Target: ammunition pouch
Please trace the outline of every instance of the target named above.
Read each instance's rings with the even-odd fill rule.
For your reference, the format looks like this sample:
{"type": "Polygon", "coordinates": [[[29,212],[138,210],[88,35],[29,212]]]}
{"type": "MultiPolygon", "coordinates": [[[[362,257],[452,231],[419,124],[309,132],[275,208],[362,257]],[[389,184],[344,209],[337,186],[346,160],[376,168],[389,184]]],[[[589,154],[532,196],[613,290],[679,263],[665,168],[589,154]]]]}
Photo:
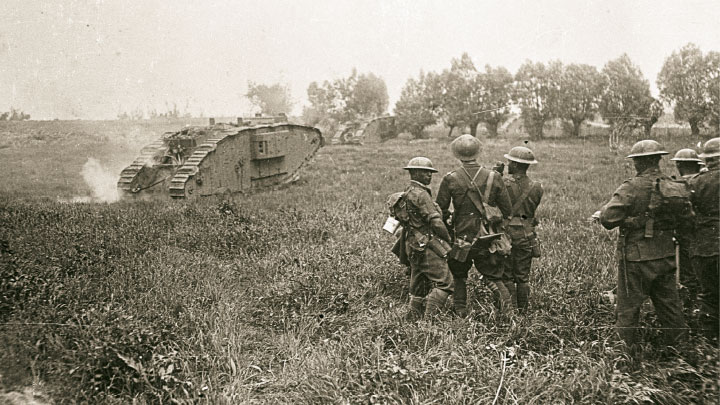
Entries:
{"type": "Polygon", "coordinates": [[[472,248],[472,243],[467,241],[464,239],[456,239],[453,244],[452,249],[449,253],[448,257],[456,261],[461,262],[466,262],[472,248]]]}
{"type": "Polygon", "coordinates": [[[451,250],[452,248],[449,243],[442,239],[438,237],[431,237],[427,243],[427,247],[435,253],[442,258],[446,258],[451,250]]]}

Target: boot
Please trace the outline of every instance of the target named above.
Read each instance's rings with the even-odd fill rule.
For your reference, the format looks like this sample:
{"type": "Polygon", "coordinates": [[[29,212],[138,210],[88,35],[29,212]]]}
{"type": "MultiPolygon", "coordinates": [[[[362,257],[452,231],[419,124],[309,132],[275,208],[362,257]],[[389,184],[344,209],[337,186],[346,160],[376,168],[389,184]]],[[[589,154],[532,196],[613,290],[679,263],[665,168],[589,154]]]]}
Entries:
{"type": "Polygon", "coordinates": [[[508,310],[511,305],[510,302],[510,293],[504,283],[500,281],[486,281],[485,283],[487,287],[491,290],[493,296],[494,304],[499,313],[502,313],[508,310]]]}
{"type": "Polygon", "coordinates": [[[464,318],[467,316],[467,289],[466,278],[454,278],[455,285],[454,283],[453,301],[454,311],[457,316],[464,318]]]}
{"type": "Polygon", "coordinates": [[[517,304],[519,309],[521,313],[525,313],[527,311],[529,302],[530,288],[529,283],[517,283],[517,304]]]}
{"type": "Polygon", "coordinates": [[[518,305],[517,304],[517,294],[516,285],[514,281],[510,280],[505,280],[504,283],[510,295],[510,307],[513,309],[517,309],[518,305]]]}
{"type": "Polygon", "coordinates": [[[425,319],[430,319],[438,315],[441,309],[450,294],[446,292],[437,288],[433,288],[433,290],[427,295],[426,300],[426,308],[424,316],[425,319]]]}
{"type": "Polygon", "coordinates": [[[411,295],[409,305],[410,308],[404,319],[409,322],[415,322],[423,317],[425,310],[425,306],[424,299],[425,298],[411,295]]]}

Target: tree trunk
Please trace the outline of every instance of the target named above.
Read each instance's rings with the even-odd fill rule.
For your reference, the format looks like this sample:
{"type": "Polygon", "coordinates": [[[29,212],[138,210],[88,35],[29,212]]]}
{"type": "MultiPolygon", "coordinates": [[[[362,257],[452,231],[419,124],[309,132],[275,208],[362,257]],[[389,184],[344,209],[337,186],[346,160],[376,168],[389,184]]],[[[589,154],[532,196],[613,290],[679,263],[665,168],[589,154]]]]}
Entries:
{"type": "Polygon", "coordinates": [[[699,121],[695,119],[691,119],[693,120],[689,120],[690,128],[691,126],[691,133],[694,137],[695,136],[699,135],[700,131],[699,130],[699,121]]]}
{"type": "Polygon", "coordinates": [[[575,137],[579,137],[580,135],[580,131],[583,120],[573,120],[573,136],[575,137]]]}
{"type": "Polygon", "coordinates": [[[478,123],[471,123],[470,126],[470,134],[474,137],[478,136],[477,135],[477,131],[478,123]]]}
{"type": "Polygon", "coordinates": [[[498,123],[496,122],[485,122],[485,126],[488,131],[490,137],[494,138],[498,136],[498,123]]]}
{"type": "Polygon", "coordinates": [[[454,131],[455,125],[451,125],[449,126],[449,130],[447,136],[447,137],[451,137],[452,133],[453,129],[454,131]]]}

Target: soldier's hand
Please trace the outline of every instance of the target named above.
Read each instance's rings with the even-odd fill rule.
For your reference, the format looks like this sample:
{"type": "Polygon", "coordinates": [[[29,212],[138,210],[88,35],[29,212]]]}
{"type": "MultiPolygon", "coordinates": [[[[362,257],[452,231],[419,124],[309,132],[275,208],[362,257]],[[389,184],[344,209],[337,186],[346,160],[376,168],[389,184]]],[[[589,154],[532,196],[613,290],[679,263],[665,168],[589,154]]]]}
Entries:
{"type": "Polygon", "coordinates": [[[594,213],[588,218],[588,222],[593,223],[600,223],[600,216],[601,210],[600,212],[599,210],[594,213]]]}
{"type": "Polygon", "coordinates": [[[497,161],[491,169],[501,174],[503,174],[505,168],[505,164],[503,162],[499,161],[497,161]]]}

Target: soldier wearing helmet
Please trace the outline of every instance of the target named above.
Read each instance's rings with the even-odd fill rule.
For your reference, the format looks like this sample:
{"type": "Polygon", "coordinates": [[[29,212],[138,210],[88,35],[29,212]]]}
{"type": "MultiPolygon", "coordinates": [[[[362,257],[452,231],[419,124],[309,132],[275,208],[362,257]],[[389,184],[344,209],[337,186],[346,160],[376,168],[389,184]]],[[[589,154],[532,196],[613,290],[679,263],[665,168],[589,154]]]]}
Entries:
{"type": "Polygon", "coordinates": [[[693,220],[676,213],[656,216],[651,206],[655,187],[662,181],[672,181],[660,171],[659,165],[662,155],[668,154],[655,140],[644,140],[636,143],[627,157],[632,159],[637,173],[635,177],[626,180],[614,193],[610,201],[600,210],[599,221],[607,229],[621,228],[617,247],[620,261],[617,282],[616,331],[631,349],[636,342],[640,310],[648,295],[653,303],[657,317],[665,330],[668,343],[673,344],[683,337],[687,332],[675,278],[675,247],[673,237],[679,226],[693,220]]]}
{"type": "Polygon", "coordinates": [[[409,290],[410,296],[410,310],[406,317],[407,320],[416,320],[423,316],[428,317],[435,316],[453,290],[453,279],[445,259],[447,252],[439,252],[434,248],[440,238],[449,249],[450,236],[442,220],[442,212],[432,200],[430,185],[433,173],[437,172],[430,159],[423,157],[414,157],[404,169],[409,171],[411,180],[400,202],[407,214],[400,218],[403,228],[405,247],[411,270],[409,290]],[[428,285],[433,286],[428,294],[428,285]]]}
{"type": "Polygon", "coordinates": [[[504,282],[511,294],[511,301],[521,312],[525,312],[528,307],[530,292],[529,278],[533,256],[539,258],[540,254],[535,227],[538,223],[535,213],[543,195],[543,189],[541,183],[531,180],[527,175],[527,170],[530,166],[538,163],[532,151],[525,146],[514,147],[504,156],[508,161],[508,175],[503,178],[512,203],[512,217],[506,227],[506,231],[512,241],[512,248],[510,256],[505,260],[505,269],[504,282]]]}
{"type": "Polygon", "coordinates": [[[692,149],[680,149],[671,160],[675,162],[678,171],[681,177],[688,180],[695,175],[699,173],[702,166],[702,160],[698,158],[696,151],[692,149]]]}
{"type": "Polygon", "coordinates": [[[711,339],[718,339],[719,333],[718,309],[720,304],[718,298],[718,289],[720,285],[720,176],[720,138],[714,138],[704,143],[703,152],[698,156],[704,159],[708,170],[697,175],[689,180],[690,186],[693,191],[691,199],[696,216],[695,221],[695,238],[693,242],[691,254],[694,269],[700,285],[700,325],[703,329],[705,336],[711,339]]]}
{"type": "MultiPolygon", "coordinates": [[[[677,235],[679,242],[679,273],[681,286],[679,292],[687,315],[692,315],[699,286],[697,280],[692,264],[691,256],[692,242],[690,235],[677,235]]],[[[687,148],[677,151],[674,157],[670,160],[675,162],[676,167],[681,178],[688,181],[700,172],[703,162],[698,156],[695,150],[687,148]]]]}
{"type": "MultiPolygon", "coordinates": [[[[443,177],[436,200],[442,210],[443,218],[451,223],[454,228],[456,239],[472,241],[488,221],[482,202],[499,208],[505,218],[510,218],[511,204],[505,186],[496,172],[482,167],[476,160],[480,150],[480,141],[471,135],[464,134],[454,140],[451,145],[453,155],[461,162],[461,166],[443,177]],[[452,218],[450,208],[451,202],[453,207],[452,218]]],[[[483,276],[482,280],[492,292],[495,304],[501,311],[509,306],[510,294],[502,280],[503,268],[495,253],[491,254],[487,247],[480,245],[472,249],[464,262],[451,258],[447,261],[455,281],[455,290],[453,300],[456,314],[463,317],[467,315],[467,279],[469,270],[474,265],[483,276]]]]}

